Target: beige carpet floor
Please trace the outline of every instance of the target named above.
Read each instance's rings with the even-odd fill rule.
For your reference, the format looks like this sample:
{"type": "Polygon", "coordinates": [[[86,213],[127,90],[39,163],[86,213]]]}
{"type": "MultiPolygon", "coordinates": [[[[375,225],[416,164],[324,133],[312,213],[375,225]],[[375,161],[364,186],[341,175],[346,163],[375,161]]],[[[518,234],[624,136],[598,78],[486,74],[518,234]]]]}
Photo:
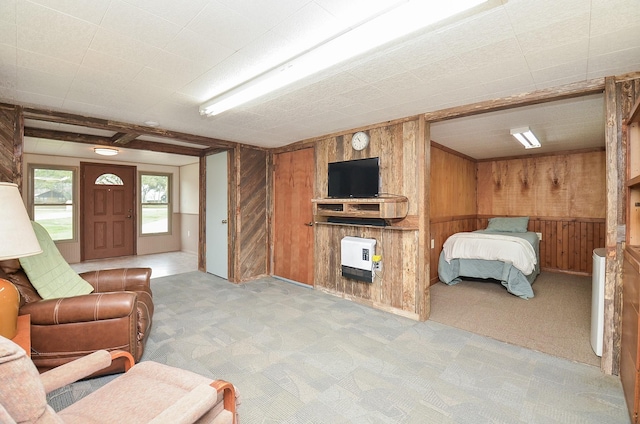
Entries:
{"type": "Polygon", "coordinates": [[[600,366],[600,358],[593,352],[590,342],[591,320],[591,277],[579,276],[548,272],[542,272],[533,283],[535,298],[524,300],[508,293],[500,283],[480,280],[464,280],[456,285],[449,286],[439,282],[431,287],[431,313],[430,320],[509,343],[589,365],[600,366]]]}

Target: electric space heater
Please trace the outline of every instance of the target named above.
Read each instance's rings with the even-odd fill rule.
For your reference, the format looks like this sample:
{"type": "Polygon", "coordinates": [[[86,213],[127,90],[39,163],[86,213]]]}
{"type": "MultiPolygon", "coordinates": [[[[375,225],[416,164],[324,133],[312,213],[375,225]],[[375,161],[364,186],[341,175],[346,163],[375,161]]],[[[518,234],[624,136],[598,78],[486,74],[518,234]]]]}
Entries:
{"type": "Polygon", "coordinates": [[[341,239],[341,266],[342,276],[364,282],[372,283],[374,279],[373,264],[372,260],[375,253],[376,239],[361,238],[348,236],[341,239]]]}

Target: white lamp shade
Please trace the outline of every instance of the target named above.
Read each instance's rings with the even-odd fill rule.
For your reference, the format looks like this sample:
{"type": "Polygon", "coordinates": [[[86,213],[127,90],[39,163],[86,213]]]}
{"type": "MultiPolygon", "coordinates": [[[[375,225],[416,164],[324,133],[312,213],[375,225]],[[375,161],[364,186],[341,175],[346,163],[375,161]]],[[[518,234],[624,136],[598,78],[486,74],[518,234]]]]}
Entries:
{"type": "Polygon", "coordinates": [[[39,254],[42,250],[37,240],[29,217],[16,184],[10,183],[0,182],[0,260],[12,259],[39,254]]]}

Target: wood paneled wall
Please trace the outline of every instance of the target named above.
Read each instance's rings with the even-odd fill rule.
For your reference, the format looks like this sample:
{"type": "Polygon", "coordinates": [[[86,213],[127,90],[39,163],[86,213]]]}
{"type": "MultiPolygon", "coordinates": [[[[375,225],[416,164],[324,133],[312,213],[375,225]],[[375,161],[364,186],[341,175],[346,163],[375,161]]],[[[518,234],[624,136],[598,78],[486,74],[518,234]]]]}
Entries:
{"type": "Polygon", "coordinates": [[[370,227],[362,227],[346,225],[337,225],[318,223],[315,229],[316,270],[315,275],[316,288],[357,302],[415,319],[419,319],[416,309],[417,231],[400,229],[396,230],[370,227]],[[383,270],[377,273],[372,284],[341,277],[340,249],[341,239],[346,236],[376,239],[376,253],[383,257],[383,270]]]}
{"type": "Polygon", "coordinates": [[[232,256],[235,261],[235,281],[239,282],[257,278],[268,273],[269,248],[267,218],[267,153],[262,150],[241,147],[237,156],[236,169],[239,173],[238,179],[236,211],[236,242],[237,254],[232,256]]]}
{"type": "MultiPolygon", "coordinates": [[[[528,230],[542,234],[542,239],[539,246],[540,250],[540,265],[543,270],[560,271],[581,274],[592,274],[593,250],[604,246],[605,234],[605,219],[573,218],[551,218],[531,217],[528,226],[528,230]]],[[[477,228],[486,228],[488,223],[488,217],[478,217],[477,228]]]]}
{"type": "Polygon", "coordinates": [[[352,134],[326,138],[317,142],[316,147],[316,184],[314,197],[319,198],[327,197],[328,162],[376,157],[380,157],[381,194],[402,195],[409,199],[408,216],[416,216],[418,212],[418,168],[415,163],[417,145],[418,119],[410,121],[371,129],[367,131],[370,136],[370,142],[368,147],[361,151],[355,151],[351,146],[351,138],[352,134]]]}
{"type": "Polygon", "coordinates": [[[320,140],[316,144],[316,182],[314,198],[327,197],[327,170],[329,162],[374,157],[380,157],[381,193],[406,196],[409,202],[407,219],[395,224],[396,228],[374,228],[345,225],[317,224],[315,230],[315,254],[316,262],[314,278],[316,288],[379,308],[418,319],[416,300],[419,296],[417,292],[418,246],[418,225],[417,221],[419,196],[418,189],[420,168],[416,162],[419,139],[419,123],[417,119],[369,129],[370,141],[368,148],[358,152],[351,148],[351,134],[335,136],[320,140]],[[340,268],[340,240],[345,236],[372,238],[377,240],[376,253],[382,255],[383,270],[372,285],[341,277],[340,268]]]}
{"type": "Polygon", "coordinates": [[[438,280],[437,272],[438,260],[443,244],[449,236],[455,233],[472,231],[477,228],[477,198],[476,165],[475,161],[431,142],[431,190],[430,194],[431,214],[430,229],[433,246],[430,253],[430,282],[434,285],[438,280]]]}
{"type": "Polygon", "coordinates": [[[0,106],[0,182],[12,182],[17,184],[20,190],[22,189],[22,164],[24,121],[22,113],[22,108],[17,106],[12,107],[4,106],[0,106]]]}
{"type": "Polygon", "coordinates": [[[477,166],[478,184],[478,215],[527,216],[569,218],[593,218],[604,219],[606,207],[605,196],[606,170],[605,150],[562,154],[550,156],[542,156],[478,162],[477,166]]]}
{"type": "Polygon", "coordinates": [[[444,241],[453,233],[486,228],[489,217],[498,216],[530,216],[529,230],[542,233],[542,240],[540,244],[540,260],[542,269],[584,274],[592,273],[592,249],[605,246],[605,152],[600,150],[570,153],[555,155],[474,162],[432,145],[431,236],[435,243],[431,253],[430,283],[438,282],[437,263],[444,241]],[[477,210],[473,211],[464,199],[472,197],[470,166],[474,166],[477,174],[477,210]]]}
{"type": "Polygon", "coordinates": [[[450,217],[475,215],[477,212],[476,163],[473,159],[465,157],[457,153],[431,142],[431,190],[430,194],[431,216],[432,221],[450,217]]]}

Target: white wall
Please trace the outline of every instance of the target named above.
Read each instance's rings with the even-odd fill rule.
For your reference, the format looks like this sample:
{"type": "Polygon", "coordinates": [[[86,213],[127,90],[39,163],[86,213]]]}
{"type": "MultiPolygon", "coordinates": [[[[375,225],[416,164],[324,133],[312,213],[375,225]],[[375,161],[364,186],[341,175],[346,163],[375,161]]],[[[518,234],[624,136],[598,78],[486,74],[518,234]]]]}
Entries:
{"type": "MultiPolygon", "coordinates": [[[[22,192],[27,205],[28,187],[28,164],[49,165],[60,165],[77,167],[79,173],[80,162],[105,163],[121,165],[136,166],[138,172],[158,172],[172,174],[173,205],[172,228],[172,235],[144,236],[137,235],[137,255],[175,251],[181,250],[181,221],[180,217],[181,197],[181,187],[180,168],[173,166],[142,164],[135,164],[110,160],[93,159],[91,160],[59,156],[46,156],[24,153],[23,158],[23,185],[22,192]]],[[[76,263],[80,261],[80,243],[78,234],[78,240],[67,242],[56,243],[61,253],[69,263],[76,263]]],[[[77,224],[79,229],[79,216],[77,224]]]]}
{"type": "Polygon", "coordinates": [[[181,195],[180,199],[181,250],[192,253],[197,254],[198,250],[199,222],[199,186],[200,182],[199,173],[199,164],[197,163],[180,167],[180,189],[181,195]]]}

